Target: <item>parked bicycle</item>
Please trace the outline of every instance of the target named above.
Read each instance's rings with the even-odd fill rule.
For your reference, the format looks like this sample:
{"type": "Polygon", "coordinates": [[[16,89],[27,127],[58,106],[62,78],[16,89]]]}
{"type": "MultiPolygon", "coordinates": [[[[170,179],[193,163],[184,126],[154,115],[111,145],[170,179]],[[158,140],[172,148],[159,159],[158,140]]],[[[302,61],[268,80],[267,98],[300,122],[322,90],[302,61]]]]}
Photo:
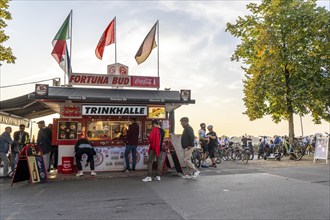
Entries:
{"type": "Polygon", "coordinates": [[[195,166],[197,168],[199,168],[201,166],[202,154],[202,149],[200,148],[194,148],[194,151],[192,152],[191,161],[195,166]]]}

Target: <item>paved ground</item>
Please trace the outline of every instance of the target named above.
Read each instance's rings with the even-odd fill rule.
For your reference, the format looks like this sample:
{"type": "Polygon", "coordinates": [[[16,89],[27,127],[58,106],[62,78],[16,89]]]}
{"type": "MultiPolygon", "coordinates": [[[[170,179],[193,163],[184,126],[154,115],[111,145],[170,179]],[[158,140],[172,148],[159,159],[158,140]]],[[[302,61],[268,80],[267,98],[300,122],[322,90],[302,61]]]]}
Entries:
{"type": "Polygon", "coordinates": [[[217,168],[201,169],[201,175],[195,180],[180,179],[175,173],[165,172],[161,182],[155,181],[145,184],[141,180],[145,175],[145,170],[134,173],[109,172],[99,173],[96,178],[88,175],[79,178],[72,175],[61,175],[45,184],[37,184],[31,185],[26,182],[18,183],[11,187],[10,180],[0,180],[1,193],[0,210],[0,218],[5,220],[14,219],[329,219],[330,194],[329,183],[329,165],[326,165],[324,160],[313,163],[312,158],[305,157],[302,161],[291,161],[285,158],[281,161],[263,160],[257,160],[251,161],[246,165],[239,162],[225,161],[217,168]]]}

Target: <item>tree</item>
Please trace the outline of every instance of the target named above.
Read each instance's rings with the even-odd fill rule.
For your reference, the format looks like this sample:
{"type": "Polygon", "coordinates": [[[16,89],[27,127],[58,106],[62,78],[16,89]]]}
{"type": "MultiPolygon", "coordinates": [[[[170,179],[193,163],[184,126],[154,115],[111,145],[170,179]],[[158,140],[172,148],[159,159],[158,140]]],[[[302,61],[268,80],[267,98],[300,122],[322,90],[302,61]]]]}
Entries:
{"type": "Polygon", "coordinates": [[[247,110],[243,113],[248,115],[250,120],[261,118],[266,115],[270,115],[275,123],[285,120],[289,121],[289,137],[292,142],[294,135],[293,115],[298,114],[302,116],[311,113],[314,123],[321,123],[321,119],[330,121],[329,111],[330,107],[330,75],[329,71],[330,45],[330,36],[329,32],[330,16],[329,12],[324,8],[316,6],[316,0],[262,0],[260,5],[253,3],[246,5],[252,14],[237,18],[236,24],[227,23],[227,29],[232,35],[241,39],[241,44],[238,45],[231,58],[232,61],[243,61],[242,67],[245,72],[244,87],[244,103],[247,110]]]}
{"type": "Polygon", "coordinates": [[[0,0],[0,64],[2,61],[6,61],[8,63],[15,63],[16,57],[14,57],[12,53],[12,49],[9,47],[4,47],[2,44],[10,38],[4,33],[4,29],[7,25],[4,20],[12,20],[11,15],[9,11],[7,11],[9,4],[8,5],[9,0],[0,0]]]}

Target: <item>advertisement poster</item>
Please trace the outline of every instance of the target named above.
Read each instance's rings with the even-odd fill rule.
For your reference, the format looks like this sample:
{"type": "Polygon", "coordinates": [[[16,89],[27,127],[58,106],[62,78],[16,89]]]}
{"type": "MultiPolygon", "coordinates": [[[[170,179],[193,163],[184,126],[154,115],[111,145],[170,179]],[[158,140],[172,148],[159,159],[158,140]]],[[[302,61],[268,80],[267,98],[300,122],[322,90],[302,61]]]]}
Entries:
{"type": "Polygon", "coordinates": [[[40,182],[40,178],[39,177],[37,168],[37,164],[35,156],[28,156],[28,161],[30,176],[30,180],[31,178],[32,183],[36,183],[40,182]]]}
{"type": "MultiPolygon", "coordinates": [[[[124,157],[125,147],[94,147],[96,154],[94,157],[95,167],[95,171],[109,171],[107,170],[119,171],[123,170],[126,166],[124,157]]],[[[137,149],[136,169],[146,169],[147,167],[148,150],[149,146],[138,146],[137,149]]],[[[82,163],[83,171],[90,171],[90,167],[85,165],[88,157],[85,153],[82,157],[82,163]]],[[[132,161],[131,155],[129,155],[130,163],[131,165],[132,161]]]]}
{"type": "Polygon", "coordinates": [[[324,138],[317,138],[315,145],[314,161],[315,163],[315,159],[323,159],[327,160],[328,156],[328,151],[329,139],[326,137],[322,137],[324,138]]]}
{"type": "Polygon", "coordinates": [[[37,167],[37,173],[39,177],[39,182],[44,183],[42,182],[47,182],[47,175],[45,165],[43,159],[43,157],[41,156],[35,156],[35,159],[37,167]]]}
{"type": "Polygon", "coordinates": [[[77,137],[78,126],[78,122],[67,122],[59,121],[58,130],[58,140],[76,140],[78,136],[77,137]]]}
{"type": "Polygon", "coordinates": [[[151,119],[165,119],[166,117],[165,112],[166,114],[165,109],[165,107],[163,106],[151,106],[153,107],[148,107],[148,118],[151,119]]]}
{"type": "Polygon", "coordinates": [[[47,176],[44,164],[43,157],[41,156],[28,156],[28,163],[30,175],[30,180],[31,178],[32,183],[37,183],[41,182],[42,183],[47,181],[47,176]]]}

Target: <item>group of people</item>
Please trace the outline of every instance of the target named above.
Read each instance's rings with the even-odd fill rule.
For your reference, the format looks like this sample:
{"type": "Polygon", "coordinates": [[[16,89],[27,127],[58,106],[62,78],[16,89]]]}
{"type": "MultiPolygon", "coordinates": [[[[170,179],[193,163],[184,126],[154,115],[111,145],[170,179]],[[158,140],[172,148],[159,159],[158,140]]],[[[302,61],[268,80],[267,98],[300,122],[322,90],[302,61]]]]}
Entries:
{"type": "MultiPolygon", "coordinates": [[[[152,120],[152,129],[150,133],[149,140],[148,162],[147,167],[148,167],[147,176],[141,181],[148,182],[152,181],[152,173],[153,163],[155,159],[157,162],[157,172],[156,176],[153,180],[159,181],[161,180],[161,176],[163,168],[164,161],[166,157],[166,151],[163,146],[163,142],[165,133],[159,124],[158,120],[152,120]]],[[[180,122],[184,130],[183,131],[181,139],[181,145],[183,149],[183,160],[187,168],[187,174],[182,176],[185,178],[194,179],[199,175],[200,171],[192,164],[191,159],[192,153],[194,149],[195,141],[195,137],[193,129],[189,124],[189,120],[186,116],[180,119],[180,122]]]]}
{"type": "MultiPolygon", "coordinates": [[[[166,151],[163,146],[163,143],[165,132],[162,128],[158,120],[152,120],[152,128],[149,135],[149,144],[147,166],[147,176],[141,181],[146,182],[150,182],[153,180],[160,181],[163,168],[164,161],[166,157],[166,151]],[[155,177],[153,178],[153,163],[155,160],[157,164],[157,169],[155,177]]],[[[193,129],[189,124],[189,119],[186,117],[182,117],[180,121],[182,126],[184,129],[182,134],[181,143],[184,154],[184,163],[186,164],[188,172],[182,177],[196,179],[200,172],[191,162],[191,156],[194,149],[194,133],[193,129]]],[[[132,117],[131,123],[128,128],[125,140],[126,146],[124,156],[126,166],[123,172],[130,172],[135,171],[136,165],[136,156],[139,134],[139,127],[136,117],[132,117]],[[132,165],[130,162],[129,157],[130,153],[132,158],[132,165]]],[[[95,152],[92,145],[88,140],[83,138],[78,141],[75,146],[75,152],[76,162],[78,169],[76,176],[83,176],[81,161],[82,154],[86,153],[88,156],[87,160],[90,164],[91,174],[92,176],[96,175],[94,168],[94,158],[95,152]]],[[[209,137],[212,141],[216,138],[216,134],[212,132],[210,128],[209,137]]]]}
{"type": "MultiPolygon", "coordinates": [[[[11,170],[13,171],[17,163],[17,159],[20,152],[24,145],[30,142],[29,134],[25,130],[25,125],[23,124],[19,126],[20,129],[14,133],[14,139],[11,138],[12,127],[6,127],[4,132],[0,135],[0,157],[3,161],[4,173],[3,171],[4,176],[8,176],[8,159],[7,155],[10,151],[11,159],[11,170]]],[[[157,160],[157,173],[154,180],[160,181],[163,167],[163,164],[166,157],[166,151],[163,147],[163,143],[165,132],[161,127],[160,123],[156,120],[152,120],[152,128],[149,137],[149,145],[147,165],[147,177],[142,180],[145,182],[149,182],[153,180],[153,162],[157,160]]],[[[55,169],[57,168],[58,148],[52,145],[52,124],[46,126],[44,121],[39,121],[38,124],[39,129],[36,143],[40,148],[43,154],[43,159],[48,171],[49,171],[52,165],[55,169]]],[[[184,161],[188,171],[184,178],[196,178],[200,172],[191,162],[191,156],[194,149],[194,138],[195,138],[193,129],[189,124],[189,119],[186,117],[182,117],[180,121],[182,126],[184,129],[182,134],[181,143],[184,154],[184,161]]],[[[124,156],[125,158],[126,167],[122,172],[128,172],[135,171],[136,163],[136,157],[139,134],[139,127],[136,117],[132,117],[131,125],[129,125],[125,139],[126,147],[124,156]],[[132,163],[130,166],[129,154],[132,154],[132,163]]],[[[92,177],[96,175],[94,161],[94,156],[96,153],[91,143],[85,138],[81,138],[75,145],[75,157],[78,170],[76,176],[83,176],[81,160],[83,154],[87,154],[88,158],[86,162],[90,164],[91,173],[92,177]]],[[[215,164],[212,154],[214,148],[210,147],[214,145],[217,138],[212,126],[208,126],[209,132],[204,136],[208,143],[208,152],[210,152],[212,162],[215,164]]]]}
{"type": "MultiPolygon", "coordinates": [[[[4,132],[0,136],[0,157],[3,164],[3,176],[8,177],[12,177],[16,166],[18,161],[19,153],[27,143],[30,143],[30,137],[29,133],[25,131],[25,125],[21,124],[18,131],[14,132],[13,137],[11,137],[12,129],[10,126],[6,127],[4,132]],[[11,171],[9,174],[9,161],[7,155],[10,155],[10,163],[11,171]]],[[[52,136],[52,124],[50,124],[46,127],[44,120],[37,122],[39,129],[37,139],[37,145],[41,148],[43,155],[43,159],[46,167],[49,172],[52,165],[56,170],[57,166],[57,153],[58,147],[51,144],[52,136]]]]}
{"type": "Polygon", "coordinates": [[[203,150],[202,155],[201,167],[206,168],[210,167],[209,166],[216,168],[217,166],[215,160],[216,162],[216,157],[215,155],[217,148],[219,144],[219,140],[217,136],[216,132],[214,132],[212,124],[207,126],[207,128],[205,122],[200,124],[200,129],[198,132],[199,138],[199,142],[202,149],[203,150]],[[210,165],[206,162],[207,155],[209,155],[212,164],[210,165]],[[208,131],[207,133],[206,129],[206,127],[208,131]]]}

